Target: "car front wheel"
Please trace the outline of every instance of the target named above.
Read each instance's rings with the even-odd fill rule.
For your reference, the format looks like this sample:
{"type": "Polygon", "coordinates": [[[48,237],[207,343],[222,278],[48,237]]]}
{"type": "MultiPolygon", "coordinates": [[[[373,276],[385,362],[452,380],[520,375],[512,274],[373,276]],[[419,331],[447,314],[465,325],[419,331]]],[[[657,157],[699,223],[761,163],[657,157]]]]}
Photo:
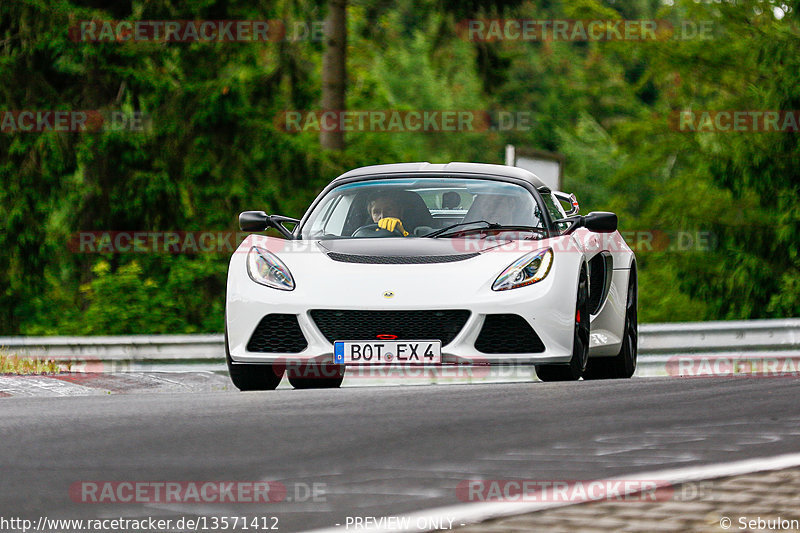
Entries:
{"type": "Polygon", "coordinates": [[[573,351],[572,356],[568,364],[537,365],[536,372],[540,380],[547,382],[554,381],[576,381],[582,376],[587,364],[589,347],[590,324],[588,279],[585,268],[582,267],[579,277],[574,320],[574,328],[573,351]]]}
{"type": "Polygon", "coordinates": [[[226,328],[224,337],[227,366],[232,383],[241,391],[274,390],[280,383],[284,372],[283,367],[277,365],[265,364],[244,364],[234,363],[231,359],[228,342],[227,328],[226,328]]]}
{"type": "Polygon", "coordinates": [[[637,310],[638,300],[638,290],[637,273],[634,265],[630,275],[627,294],[626,307],[622,345],[618,354],[611,357],[598,357],[590,359],[584,377],[586,379],[609,379],[630,378],[634,374],[637,362],[638,346],[638,314],[637,310]]]}

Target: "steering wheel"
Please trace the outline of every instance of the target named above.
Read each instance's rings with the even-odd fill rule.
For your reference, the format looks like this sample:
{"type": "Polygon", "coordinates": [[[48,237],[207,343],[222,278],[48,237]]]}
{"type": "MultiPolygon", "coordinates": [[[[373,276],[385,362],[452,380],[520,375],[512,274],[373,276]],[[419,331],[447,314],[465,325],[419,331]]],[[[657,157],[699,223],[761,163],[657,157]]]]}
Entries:
{"type": "Polygon", "coordinates": [[[370,238],[385,237],[404,237],[398,226],[396,226],[394,231],[389,231],[379,227],[377,223],[362,226],[353,232],[352,237],[357,238],[361,238],[366,237],[370,238]]]}

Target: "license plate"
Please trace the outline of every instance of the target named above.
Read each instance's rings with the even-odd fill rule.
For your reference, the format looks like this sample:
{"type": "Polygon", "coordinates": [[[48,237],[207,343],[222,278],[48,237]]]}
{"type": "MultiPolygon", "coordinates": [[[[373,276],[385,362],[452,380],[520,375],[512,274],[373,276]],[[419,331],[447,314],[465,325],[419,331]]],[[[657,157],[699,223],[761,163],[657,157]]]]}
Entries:
{"type": "Polygon", "coordinates": [[[419,340],[414,341],[336,341],[334,345],[334,364],[441,364],[441,340],[419,340]]]}

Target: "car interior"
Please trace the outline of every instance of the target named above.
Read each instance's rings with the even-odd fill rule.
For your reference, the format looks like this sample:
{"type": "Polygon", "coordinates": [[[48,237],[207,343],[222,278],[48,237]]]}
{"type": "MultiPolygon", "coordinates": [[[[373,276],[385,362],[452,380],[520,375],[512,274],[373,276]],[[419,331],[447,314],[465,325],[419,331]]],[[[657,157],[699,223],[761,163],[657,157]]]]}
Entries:
{"type": "MultiPolygon", "coordinates": [[[[404,228],[414,236],[423,236],[436,230],[458,223],[484,220],[509,225],[530,225],[531,217],[518,197],[499,194],[473,194],[466,191],[458,192],[454,191],[428,190],[383,189],[378,193],[371,191],[363,191],[356,193],[350,205],[341,232],[341,236],[366,237],[386,237],[385,233],[374,234],[367,229],[373,229],[375,225],[368,211],[368,205],[374,198],[389,195],[403,213],[402,220],[404,228]]],[[[534,214],[535,219],[539,219],[538,208],[534,214]]]]}

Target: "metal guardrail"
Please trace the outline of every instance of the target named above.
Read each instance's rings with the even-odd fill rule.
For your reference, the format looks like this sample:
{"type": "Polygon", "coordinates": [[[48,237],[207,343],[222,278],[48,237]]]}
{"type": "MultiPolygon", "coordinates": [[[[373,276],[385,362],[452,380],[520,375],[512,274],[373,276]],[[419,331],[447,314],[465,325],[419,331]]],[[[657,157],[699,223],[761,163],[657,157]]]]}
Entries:
{"type": "Polygon", "coordinates": [[[63,336],[41,337],[0,337],[0,346],[5,347],[9,352],[22,356],[62,360],[87,358],[100,360],[173,361],[224,359],[223,334],[200,334],[198,335],[145,335],[70,337],[63,336]]]}
{"type": "Polygon", "coordinates": [[[675,354],[673,355],[724,353],[749,354],[753,352],[779,352],[800,350],[800,319],[775,319],[771,320],[723,321],[684,323],[648,324],[640,326],[641,354],[675,354]]]}
{"type": "MultiPolygon", "coordinates": [[[[157,368],[219,370],[225,370],[223,336],[218,334],[197,335],[153,335],[74,337],[0,337],[0,347],[20,357],[51,359],[61,362],[71,362],[71,368],[76,371],[100,369],[107,371],[152,370],[157,368]]],[[[645,324],[640,325],[639,375],[666,375],[666,363],[677,356],[694,356],[712,358],[739,358],[800,357],[800,319],[764,320],[645,324]]]]}
{"type": "Polygon", "coordinates": [[[760,373],[771,368],[788,368],[779,361],[793,359],[787,370],[800,368],[800,319],[788,319],[652,324],[640,326],[640,350],[636,375],[643,376],[670,375],[674,376],[718,373],[724,375],[760,373]]]}
{"type": "Polygon", "coordinates": [[[41,337],[0,337],[0,347],[19,357],[54,360],[64,365],[69,364],[69,368],[74,371],[131,371],[165,369],[174,370],[226,370],[224,351],[224,336],[220,334],[194,334],[190,335],[149,335],[73,337],[63,336],[41,337]]]}

